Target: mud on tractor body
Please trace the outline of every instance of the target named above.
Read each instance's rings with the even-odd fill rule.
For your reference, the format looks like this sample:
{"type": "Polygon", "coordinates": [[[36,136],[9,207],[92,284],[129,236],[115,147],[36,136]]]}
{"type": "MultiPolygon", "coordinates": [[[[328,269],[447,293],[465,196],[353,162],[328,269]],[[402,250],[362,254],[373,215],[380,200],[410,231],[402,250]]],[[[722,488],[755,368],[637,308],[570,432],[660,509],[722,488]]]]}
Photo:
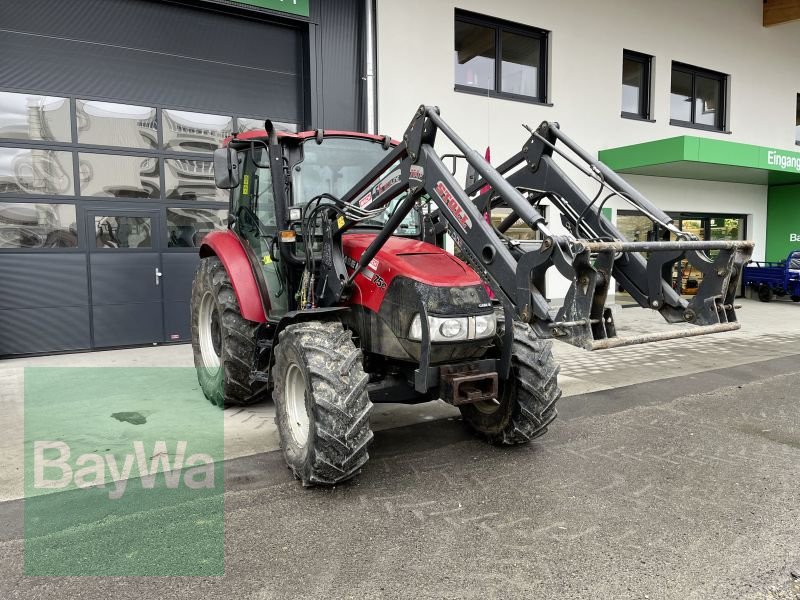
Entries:
{"type": "Polygon", "coordinates": [[[273,397],[284,457],[303,485],[338,483],[357,474],[368,458],[370,409],[375,402],[417,403],[440,399],[459,408],[466,423],[490,442],[504,445],[525,443],[544,433],[556,414],[558,368],[551,353],[552,338],[590,349],[738,329],[733,301],[742,266],[752,252],[751,242],[700,242],[675,227],[667,216],[548,122],[533,131],[520,152],[495,169],[461,139],[431,107],[420,107],[400,143],[383,137],[344,132],[276,133],[268,120],[263,131],[234,136],[214,155],[217,186],[231,190],[229,228],[206,236],[192,294],[192,338],[199,380],[208,399],[219,406],[246,405],[273,397]],[[663,335],[618,338],[606,297],[613,276],[640,305],[659,311],[668,322],[696,325],[663,335]],[[602,213],[601,196],[621,198],[674,234],[675,242],[628,243],[602,213]],[[686,301],[671,287],[671,268],[678,260],[687,260],[705,276],[695,298],[686,301]],[[461,186],[433,149],[437,133],[446,136],[470,166],[469,184],[461,186]],[[552,267],[572,283],[561,308],[551,308],[544,295],[545,272],[552,267]],[[553,161],[557,152],[599,184],[598,196],[590,200],[553,161]],[[569,234],[553,235],[538,208],[545,199],[560,212],[569,234]],[[520,221],[539,234],[536,241],[512,240],[505,232],[520,221]],[[465,262],[442,249],[445,232],[456,242],[465,262]],[[506,216],[497,227],[483,216],[501,208],[506,216]]]}

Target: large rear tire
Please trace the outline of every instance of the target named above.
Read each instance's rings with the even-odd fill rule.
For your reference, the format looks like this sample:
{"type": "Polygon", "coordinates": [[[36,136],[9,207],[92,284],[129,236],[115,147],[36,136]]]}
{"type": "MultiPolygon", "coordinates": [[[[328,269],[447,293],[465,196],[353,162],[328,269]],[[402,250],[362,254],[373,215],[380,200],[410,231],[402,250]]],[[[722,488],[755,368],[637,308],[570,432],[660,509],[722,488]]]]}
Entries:
{"type": "Polygon", "coordinates": [[[353,343],[352,334],[337,321],[326,322],[313,321],[289,325],[280,334],[275,353],[273,398],[276,406],[276,419],[286,463],[304,486],[337,484],[356,475],[369,458],[367,448],[373,438],[369,425],[369,414],[372,406],[367,391],[368,377],[363,368],[361,351],[353,343]]]}
{"type": "Polygon", "coordinates": [[[510,445],[526,443],[544,434],[548,426],[557,416],[555,405],[561,395],[557,382],[559,368],[552,354],[552,341],[537,338],[529,326],[520,322],[514,322],[514,338],[512,356],[511,377],[505,382],[500,382],[497,401],[463,405],[459,407],[465,421],[470,427],[493,443],[501,445],[510,445]]]}
{"type": "Polygon", "coordinates": [[[250,377],[255,354],[255,334],[258,324],[243,318],[230,278],[224,266],[216,256],[202,258],[193,282],[191,308],[192,344],[195,364],[199,382],[207,399],[219,407],[250,405],[260,401],[261,397],[254,397],[250,382],[250,377]]]}

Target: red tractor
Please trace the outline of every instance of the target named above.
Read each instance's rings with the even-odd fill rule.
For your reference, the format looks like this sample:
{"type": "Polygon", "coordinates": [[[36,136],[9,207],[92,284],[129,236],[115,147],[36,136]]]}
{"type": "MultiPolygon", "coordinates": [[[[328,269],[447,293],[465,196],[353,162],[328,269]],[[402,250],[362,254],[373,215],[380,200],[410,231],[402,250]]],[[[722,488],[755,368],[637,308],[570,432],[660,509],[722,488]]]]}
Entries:
{"type": "Polygon", "coordinates": [[[319,130],[295,134],[277,133],[268,120],[263,131],[233,136],[214,155],[216,186],[231,190],[229,229],[206,236],[192,292],[192,331],[195,362],[205,396],[217,406],[246,405],[273,397],[285,461],[304,485],[334,484],[356,475],[368,459],[370,409],[374,402],[417,403],[440,399],[459,407],[466,423],[490,442],[505,445],[526,443],[544,433],[556,414],[558,368],[550,351],[553,338],[590,349],[663,339],[664,334],[618,339],[606,297],[613,276],[642,305],[659,311],[667,321],[698,325],[674,332],[671,338],[738,329],[733,303],[737,280],[753,246],[750,242],[700,242],[673,226],[669,217],[566,137],[557,125],[546,122],[532,132],[522,150],[495,170],[444,123],[435,107],[419,108],[401,141],[359,133],[319,130]],[[601,212],[604,202],[616,195],[676,235],[676,242],[627,242],[601,212]],[[703,284],[691,301],[679,297],[665,278],[675,262],[686,259],[704,272],[703,284]],[[468,185],[460,185],[433,148],[437,131],[449,139],[469,166],[468,185]],[[552,154],[559,153],[600,183],[600,191],[592,201],[556,165],[552,154]],[[545,272],[553,266],[572,283],[561,307],[551,309],[544,295],[545,272]],[[544,199],[559,211],[570,234],[553,235],[539,209],[544,199]],[[505,233],[520,221],[537,233],[537,240],[513,240],[505,233]],[[445,233],[453,239],[465,261],[442,249],[445,233]],[[493,211],[503,211],[499,224],[485,217],[493,211]],[[572,152],[563,154],[558,141],[572,152]]]}

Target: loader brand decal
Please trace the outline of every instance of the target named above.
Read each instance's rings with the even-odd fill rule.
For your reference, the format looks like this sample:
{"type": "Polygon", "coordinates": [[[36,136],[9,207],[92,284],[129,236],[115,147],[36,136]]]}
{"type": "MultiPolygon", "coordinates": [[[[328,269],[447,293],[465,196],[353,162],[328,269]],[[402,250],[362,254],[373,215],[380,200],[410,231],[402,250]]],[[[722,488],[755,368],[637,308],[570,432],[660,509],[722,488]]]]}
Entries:
{"type": "Polygon", "coordinates": [[[381,195],[399,183],[401,178],[400,172],[399,170],[395,170],[385,177],[382,181],[375,185],[372,191],[373,195],[377,197],[381,195]]]}
{"type": "Polygon", "coordinates": [[[435,188],[435,192],[439,198],[443,201],[452,214],[465,230],[471,229],[472,225],[471,219],[464,211],[458,203],[453,195],[443,182],[439,181],[435,188]]]}
{"type": "Polygon", "coordinates": [[[364,207],[368,205],[372,202],[372,194],[373,193],[369,192],[368,193],[358,200],[358,205],[363,208],[364,207]]]}
{"type": "Polygon", "coordinates": [[[422,181],[424,178],[424,167],[417,165],[411,165],[409,173],[409,179],[418,181],[422,181]]]}

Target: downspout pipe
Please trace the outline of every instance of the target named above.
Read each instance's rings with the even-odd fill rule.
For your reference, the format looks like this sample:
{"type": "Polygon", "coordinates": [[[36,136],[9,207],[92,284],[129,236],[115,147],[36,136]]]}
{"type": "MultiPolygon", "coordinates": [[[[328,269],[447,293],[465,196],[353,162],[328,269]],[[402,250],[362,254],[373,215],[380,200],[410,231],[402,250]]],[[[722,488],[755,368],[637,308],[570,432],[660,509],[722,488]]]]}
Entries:
{"type": "Polygon", "coordinates": [[[376,98],[377,94],[376,61],[376,34],[375,11],[375,0],[364,0],[365,30],[365,74],[364,78],[366,86],[366,132],[370,134],[377,134],[377,102],[376,98]]]}

